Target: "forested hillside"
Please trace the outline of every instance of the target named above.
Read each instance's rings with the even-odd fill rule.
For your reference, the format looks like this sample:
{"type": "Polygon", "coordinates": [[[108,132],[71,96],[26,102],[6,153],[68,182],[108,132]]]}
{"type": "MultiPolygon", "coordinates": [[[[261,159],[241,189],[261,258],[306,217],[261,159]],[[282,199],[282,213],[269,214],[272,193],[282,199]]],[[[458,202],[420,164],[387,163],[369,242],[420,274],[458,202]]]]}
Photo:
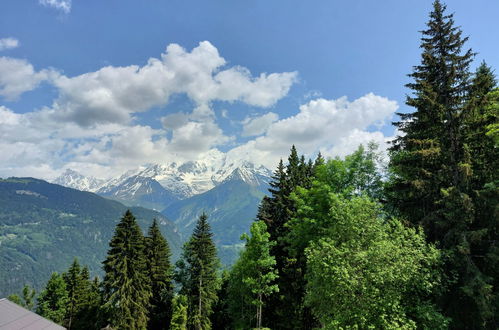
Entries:
{"type": "MultiPolygon", "coordinates": [[[[0,296],[19,291],[26,283],[38,289],[44,285],[53,271],[63,271],[75,257],[84,260],[93,275],[102,274],[101,263],[107,251],[107,245],[116,224],[127,209],[123,204],[103,198],[92,193],[84,192],[30,178],[8,178],[0,181],[0,296]]],[[[147,209],[137,207],[131,209],[137,216],[139,223],[144,230],[152,223],[153,217],[159,221],[161,230],[170,243],[174,256],[179,254],[180,239],[173,224],[161,214],[147,209]]]]}

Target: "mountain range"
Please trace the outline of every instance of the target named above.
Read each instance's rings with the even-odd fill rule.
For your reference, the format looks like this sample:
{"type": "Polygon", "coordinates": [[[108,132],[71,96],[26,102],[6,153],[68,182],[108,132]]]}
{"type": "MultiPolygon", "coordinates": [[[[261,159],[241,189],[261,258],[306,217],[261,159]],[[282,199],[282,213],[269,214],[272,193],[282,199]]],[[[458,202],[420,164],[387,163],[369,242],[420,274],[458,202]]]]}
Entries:
{"type": "Polygon", "coordinates": [[[105,180],[84,176],[70,169],[52,182],[65,186],[93,192],[104,197],[116,200],[128,206],[141,206],[159,211],[176,225],[183,240],[188,238],[199,215],[204,212],[208,215],[222,262],[228,266],[237,256],[238,250],[241,245],[240,238],[241,234],[248,231],[250,224],[255,218],[261,198],[267,193],[268,185],[272,172],[263,166],[259,166],[247,161],[235,161],[228,159],[226,155],[221,153],[213,153],[202,160],[181,163],[153,164],[129,171],[117,178],[105,180]]]}

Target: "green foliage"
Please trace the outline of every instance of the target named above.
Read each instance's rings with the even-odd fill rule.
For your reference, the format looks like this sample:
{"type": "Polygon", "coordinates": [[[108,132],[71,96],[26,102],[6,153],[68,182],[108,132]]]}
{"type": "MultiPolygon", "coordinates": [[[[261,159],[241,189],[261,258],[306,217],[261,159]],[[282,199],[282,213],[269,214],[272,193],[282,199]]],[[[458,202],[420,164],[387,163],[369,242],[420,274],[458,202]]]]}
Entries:
{"type": "Polygon", "coordinates": [[[188,325],[190,329],[211,329],[211,323],[210,318],[213,306],[217,299],[216,295],[218,287],[217,271],[219,264],[217,256],[216,248],[212,239],[213,235],[205,214],[202,214],[197,221],[196,226],[190,239],[184,246],[184,250],[181,259],[177,262],[176,279],[181,285],[181,289],[180,293],[186,295],[188,299],[188,325]]]}
{"type": "Polygon", "coordinates": [[[149,328],[158,330],[163,329],[167,329],[170,322],[171,314],[171,301],[173,296],[172,273],[172,268],[170,262],[171,253],[167,242],[161,234],[158,223],[155,219],[150,228],[145,242],[146,248],[147,266],[148,276],[150,280],[152,294],[150,302],[150,317],[149,328]]]}
{"type": "Polygon", "coordinates": [[[183,295],[175,295],[172,301],[173,308],[172,316],[169,329],[172,330],[187,330],[187,320],[188,316],[187,311],[188,310],[187,303],[187,297],[183,295]]]}
{"type": "MultiPolygon", "coordinates": [[[[101,263],[106,255],[108,243],[112,236],[115,225],[126,210],[124,205],[93,194],[72,189],[30,178],[12,178],[0,180],[0,240],[1,244],[0,263],[0,296],[6,296],[13,292],[20,292],[27,282],[39,292],[43,288],[53,271],[64,272],[75,257],[87,264],[92,275],[102,275],[101,263]]],[[[162,232],[167,239],[175,257],[179,255],[181,245],[179,236],[173,224],[160,213],[142,208],[131,208],[141,227],[146,230],[150,225],[153,218],[157,218],[162,232]]]]}
{"type": "Polygon", "coordinates": [[[489,130],[497,124],[499,104],[497,93],[493,91],[496,81],[492,71],[484,62],[473,76],[469,69],[473,54],[470,50],[462,51],[467,38],[463,38],[460,29],[454,26],[453,16],[445,13],[446,7],[439,1],[435,1],[431,12],[427,30],[423,31],[421,64],[415,67],[411,77],[415,80],[406,86],[413,90],[406,103],[414,108],[414,112],[400,115],[402,120],[395,125],[405,134],[397,137],[391,151],[390,171],[391,175],[387,191],[389,203],[394,206],[397,212],[412,224],[422,226],[430,242],[434,242],[443,251],[447,281],[447,290],[438,300],[447,315],[453,318],[451,327],[478,328],[491,328],[497,323],[497,308],[494,300],[497,295],[497,272],[490,269],[489,263],[497,257],[497,212],[491,202],[499,192],[489,184],[498,180],[499,152],[489,130]]]}
{"type": "Polygon", "coordinates": [[[235,280],[230,282],[229,287],[229,299],[234,306],[229,307],[232,313],[232,317],[235,321],[235,327],[249,327],[252,320],[243,314],[243,318],[239,320],[239,308],[250,310],[249,306],[241,306],[241,302],[250,303],[256,307],[256,327],[261,329],[262,319],[262,311],[264,304],[264,299],[273,293],[280,291],[274,281],[279,277],[275,268],[276,262],[274,256],[270,255],[270,249],[276,243],[269,241],[270,236],[267,231],[267,227],[263,221],[255,221],[250,228],[251,236],[244,234],[240,237],[246,241],[245,249],[238,260],[232,271],[232,275],[235,280]]]}
{"type": "Polygon", "coordinates": [[[68,294],[65,282],[62,276],[55,272],[54,272],[48,282],[44,290],[39,294],[38,301],[37,314],[38,314],[57,323],[62,325],[65,316],[67,311],[68,299],[68,294]]]}
{"type": "Polygon", "coordinates": [[[131,329],[145,329],[149,319],[148,314],[149,302],[151,295],[150,281],[147,275],[147,268],[143,235],[132,213],[128,210],[116,227],[115,234],[109,244],[110,248],[106,260],[103,262],[104,266],[105,275],[103,283],[104,291],[104,307],[108,315],[108,320],[112,327],[131,329]]]}
{"type": "Polygon", "coordinates": [[[229,290],[230,272],[227,270],[223,270],[221,275],[219,287],[217,291],[217,300],[213,308],[213,312],[211,318],[212,328],[219,330],[229,330],[233,329],[232,324],[232,319],[229,312],[229,290]]]}
{"type": "Polygon", "coordinates": [[[21,298],[18,294],[11,294],[6,298],[9,300],[29,310],[33,310],[34,307],[36,291],[28,285],[25,285],[22,290],[22,294],[21,298]]]}
{"type": "Polygon", "coordinates": [[[101,304],[100,293],[99,287],[94,287],[94,283],[90,281],[89,272],[88,267],[81,267],[77,259],[75,258],[69,269],[62,276],[65,282],[68,295],[68,299],[67,310],[64,321],[64,326],[68,329],[83,330],[96,327],[101,324],[100,316],[98,312],[101,304]]]}
{"type": "MultiPolygon", "coordinates": [[[[270,307],[265,310],[264,320],[268,320],[270,328],[308,328],[314,326],[314,321],[308,310],[303,307],[303,299],[305,292],[303,277],[300,265],[297,264],[296,259],[289,255],[288,243],[286,239],[289,229],[286,224],[294,216],[295,208],[294,201],[290,197],[292,192],[298,187],[309,187],[312,180],[312,175],[315,171],[314,162],[306,162],[304,157],[299,157],[296,148],[292,146],[287,166],[280,162],[270,184],[270,196],[263,199],[257,216],[258,220],[265,222],[271,241],[277,242],[271,249],[271,255],[275,257],[278,274],[277,284],[279,288],[279,293],[271,295],[266,299],[265,304],[270,307]]],[[[320,155],[315,163],[319,164],[324,161],[320,155]]]]}
{"type": "Polygon", "coordinates": [[[194,228],[195,224],[192,219],[197,217],[201,209],[210,215],[210,223],[214,233],[214,237],[221,261],[225,265],[232,265],[237,258],[240,249],[237,247],[241,233],[246,232],[249,228],[258,211],[258,205],[265,194],[266,186],[253,186],[241,180],[234,179],[223,182],[207,192],[173,203],[161,212],[169,218],[173,220],[178,227],[180,232],[184,236],[188,238],[194,228]]]}
{"type": "Polygon", "coordinates": [[[307,259],[307,287],[306,304],[312,307],[313,312],[326,328],[379,328],[386,329],[445,328],[446,321],[426,297],[440,284],[436,270],[439,263],[439,252],[433,247],[427,245],[423,235],[413,229],[405,228],[400,222],[393,220],[385,222],[379,217],[380,207],[366,197],[356,197],[349,199],[337,194],[330,194],[328,198],[330,209],[329,215],[332,219],[319,239],[312,242],[306,251],[307,259]]]}
{"type": "Polygon", "coordinates": [[[25,306],[19,295],[15,294],[11,294],[6,298],[9,300],[23,307],[25,307],[25,306]]]}

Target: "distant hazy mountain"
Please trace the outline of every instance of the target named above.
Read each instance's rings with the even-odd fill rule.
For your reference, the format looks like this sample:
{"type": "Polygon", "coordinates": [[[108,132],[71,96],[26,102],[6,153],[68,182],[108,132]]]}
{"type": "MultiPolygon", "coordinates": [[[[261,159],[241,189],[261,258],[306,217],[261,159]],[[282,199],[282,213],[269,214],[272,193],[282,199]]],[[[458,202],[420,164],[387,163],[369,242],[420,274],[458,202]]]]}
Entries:
{"type": "Polygon", "coordinates": [[[268,190],[268,176],[262,176],[255,172],[237,168],[219,184],[209,191],[173,203],[161,212],[174,222],[184,238],[189,237],[200,214],[204,212],[209,216],[208,220],[212,227],[216,244],[223,263],[230,266],[237,257],[241,244],[240,237],[242,233],[248,232],[251,222],[255,219],[260,201],[268,190]]]}
{"type": "MultiPolygon", "coordinates": [[[[0,181],[0,297],[19,291],[25,283],[39,288],[45,284],[52,271],[65,271],[75,256],[79,258],[80,262],[89,266],[93,274],[101,273],[101,263],[106,255],[109,241],[113,234],[115,226],[128,207],[120,203],[104,198],[92,193],[79,191],[32,178],[11,178],[0,181]]],[[[131,211],[136,216],[141,226],[145,231],[155,217],[159,220],[161,229],[168,241],[175,256],[178,256],[181,244],[179,235],[173,223],[160,213],[139,207],[132,207],[131,211]]]]}

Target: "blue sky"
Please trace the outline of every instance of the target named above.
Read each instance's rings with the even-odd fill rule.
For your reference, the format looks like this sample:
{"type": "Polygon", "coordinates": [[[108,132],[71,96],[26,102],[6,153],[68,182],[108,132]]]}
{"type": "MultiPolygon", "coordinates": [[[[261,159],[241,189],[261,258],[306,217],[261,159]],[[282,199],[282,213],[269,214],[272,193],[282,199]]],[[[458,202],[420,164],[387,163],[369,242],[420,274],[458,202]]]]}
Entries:
{"type": "MultiPolygon", "coordinates": [[[[431,1],[406,1],[394,0],[372,1],[248,1],[226,0],[209,1],[49,0],[3,0],[0,4],[0,138],[0,176],[20,175],[52,178],[69,166],[87,175],[109,177],[143,164],[199,159],[220,151],[233,158],[246,159],[272,167],[280,157],[285,157],[291,144],[296,144],[302,152],[312,156],[319,151],[329,156],[344,155],[361,143],[373,140],[383,145],[394,133],[390,124],[395,111],[411,111],[404,104],[408,74],[419,61],[419,38],[431,7],[431,1]]],[[[499,67],[498,22],[499,2],[494,0],[470,1],[447,1],[449,12],[455,12],[455,21],[470,38],[468,46],[478,53],[474,66],[484,59],[494,68],[499,67]]]]}

